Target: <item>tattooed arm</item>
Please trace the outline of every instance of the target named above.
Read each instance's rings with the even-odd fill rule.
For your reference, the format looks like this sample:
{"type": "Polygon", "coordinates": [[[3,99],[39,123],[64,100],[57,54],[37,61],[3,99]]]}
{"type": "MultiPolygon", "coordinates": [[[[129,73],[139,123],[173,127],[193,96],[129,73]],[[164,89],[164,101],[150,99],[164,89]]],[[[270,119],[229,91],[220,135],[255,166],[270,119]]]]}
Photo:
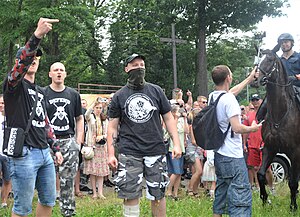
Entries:
{"type": "Polygon", "coordinates": [[[177,129],[177,125],[173,116],[171,113],[172,112],[169,112],[163,115],[163,119],[166,125],[167,131],[168,131],[171,138],[173,142],[174,146],[174,148],[172,152],[172,157],[175,158],[180,158],[182,153],[180,145],[180,143],[177,129]]]}
{"type": "Polygon", "coordinates": [[[108,155],[108,162],[109,166],[113,169],[116,169],[118,164],[118,162],[115,156],[115,151],[114,147],[115,147],[118,135],[118,128],[120,119],[118,118],[109,118],[107,134],[108,155]]]}

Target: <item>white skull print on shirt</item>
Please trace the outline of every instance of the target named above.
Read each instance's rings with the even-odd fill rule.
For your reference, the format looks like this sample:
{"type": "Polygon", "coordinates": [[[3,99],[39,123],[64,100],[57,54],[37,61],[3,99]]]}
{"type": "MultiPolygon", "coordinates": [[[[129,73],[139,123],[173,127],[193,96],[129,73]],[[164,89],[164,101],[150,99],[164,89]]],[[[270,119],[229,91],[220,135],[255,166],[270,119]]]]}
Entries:
{"type": "Polygon", "coordinates": [[[148,121],[153,115],[153,112],[158,109],[154,106],[154,105],[153,101],[146,95],[142,93],[137,93],[132,95],[126,100],[125,105],[125,112],[128,118],[132,121],[136,123],[144,123],[148,121]]]}
{"type": "Polygon", "coordinates": [[[49,100],[49,104],[54,106],[56,109],[55,113],[53,115],[50,120],[51,125],[53,126],[54,130],[61,131],[67,131],[69,128],[69,117],[65,109],[67,105],[70,105],[70,100],[63,98],[56,98],[49,100]]]}
{"type": "Polygon", "coordinates": [[[81,102],[80,96],[78,92],[72,88],[66,87],[63,91],[59,92],[53,91],[49,86],[45,88],[46,104],[47,114],[49,118],[51,126],[52,126],[56,135],[75,135],[75,121],[76,117],[82,115],[81,102]]]}
{"type": "MultiPolygon", "coordinates": [[[[45,127],[45,114],[44,109],[42,105],[42,101],[44,100],[44,95],[40,93],[38,93],[38,101],[36,107],[36,111],[35,118],[33,118],[32,123],[33,126],[36,127],[41,128],[45,127]]],[[[30,96],[33,100],[35,103],[35,97],[36,91],[32,89],[28,89],[28,92],[30,96]]],[[[33,110],[33,107],[32,108],[33,110]]],[[[31,116],[31,113],[30,114],[31,116]]]]}

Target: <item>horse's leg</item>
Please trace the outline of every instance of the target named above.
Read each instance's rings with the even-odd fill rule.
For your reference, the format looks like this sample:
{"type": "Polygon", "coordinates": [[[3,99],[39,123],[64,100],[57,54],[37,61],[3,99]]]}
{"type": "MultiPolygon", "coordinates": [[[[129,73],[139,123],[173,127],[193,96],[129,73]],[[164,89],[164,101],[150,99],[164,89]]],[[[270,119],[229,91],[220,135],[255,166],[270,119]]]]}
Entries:
{"type": "Polygon", "coordinates": [[[268,148],[266,144],[262,151],[262,164],[257,174],[259,184],[260,188],[260,197],[262,200],[264,205],[267,201],[268,195],[266,191],[265,184],[266,186],[266,171],[267,169],[270,165],[276,153],[276,151],[269,148],[268,148]]]}
{"type": "Polygon", "coordinates": [[[291,201],[290,207],[291,211],[296,211],[298,207],[297,205],[296,198],[297,191],[298,187],[299,167],[297,163],[299,163],[293,159],[291,163],[292,166],[290,167],[289,174],[289,180],[288,184],[290,189],[291,201]]]}

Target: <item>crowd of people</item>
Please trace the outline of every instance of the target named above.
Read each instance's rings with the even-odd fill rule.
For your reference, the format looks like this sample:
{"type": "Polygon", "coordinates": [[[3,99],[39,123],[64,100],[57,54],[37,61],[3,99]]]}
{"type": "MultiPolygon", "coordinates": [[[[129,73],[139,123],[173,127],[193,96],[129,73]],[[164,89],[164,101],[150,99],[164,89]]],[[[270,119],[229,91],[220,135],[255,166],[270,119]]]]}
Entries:
{"type": "MultiPolygon", "coordinates": [[[[114,186],[119,198],[123,199],[123,216],[138,217],[140,212],[139,201],[146,187],[146,196],[151,202],[152,216],[166,216],[166,197],[178,201],[181,196],[178,191],[182,186],[182,180],[188,177],[184,196],[199,198],[201,186],[213,203],[213,212],[216,217],[228,212],[230,216],[251,216],[252,208],[252,191],[258,190],[257,172],[261,163],[263,143],[260,132],[262,124],[258,122],[256,116],[263,99],[257,94],[253,94],[248,105],[239,105],[236,97],[245,87],[257,78],[258,72],[256,66],[245,80],[231,88],[232,73],[228,66],[220,65],[213,68],[211,76],[216,88],[209,96],[197,96],[195,102],[189,89],[184,97],[180,88],[173,89],[173,99],[169,100],[160,86],[145,81],[146,65],[144,56],[137,54],[130,55],[125,61],[125,72],[129,76],[126,85],[106,100],[99,97],[88,106],[86,99],[81,99],[79,93],[64,84],[67,74],[65,65],[59,61],[50,65],[49,74],[51,82],[46,88],[39,87],[35,82],[42,52],[38,47],[42,39],[59,20],[40,18],[36,30],[25,45],[18,50],[15,65],[5,80],[3,90],[4,94],[0,96],[0,119],[2,130],[0,130],[0,160],[2,180],[1,199],[1,207],[7,207],[7,199],[10,193],[13,197],[12,216],[28,216],[32,211],[32,204],[35,188],[38,192],[38,203],[35,216],[51,216],[55,200],[58,199],[62,216],[76,216],[75,197],[81,198],[84,184],[90,183],[87,188],[93,199],[105,200],[104,184],[109,187],[114,186]],[[204,150],[197,146],[192,126],[193,120],[199,112],[222,93],[226,93],[220,98],[216,111],[221,130],[225,133],[230,123],[230,131],[226,136],[223,145],[217,150],[204,150]],[[11,150],[17,150],[17,143],[4,144],[5,131],[14,129],[25,129],[30,125],[18,156],[10,157],[11,150]],[[113,174],[114,184],[109,180],[113,174]],[[87,179],[82,183],[82,176],[87,179]]],[[[288,72],[295,84],[300,80],[300,56],[291,50],[294,42],[290,34],[282,34],[278,41],[282,48],[285,65],[292,72],[288,72]]],[[[275,193],[270,169],[268,169],[267,178],[271,192],[275,193]]]]}

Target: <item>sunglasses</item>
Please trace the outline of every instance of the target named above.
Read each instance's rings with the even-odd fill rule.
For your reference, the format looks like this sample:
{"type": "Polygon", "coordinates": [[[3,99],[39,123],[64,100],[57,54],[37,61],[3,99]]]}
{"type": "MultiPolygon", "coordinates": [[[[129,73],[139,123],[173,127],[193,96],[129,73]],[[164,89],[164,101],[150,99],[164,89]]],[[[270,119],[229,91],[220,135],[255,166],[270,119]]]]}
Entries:
{"type": "Polygon", "coordinates": [[[246,109],[244,108],[239,108],[243,111],[246,109]]]}
{"type": "Polygon", "coordinates": [[[253,99],[250,101],[259,101],[259,99],[253,99]]]}
{"type": "Polygon", "coordinates": [[[207,101],[202,101],[203,104],[207,104],[207,101]]]}

